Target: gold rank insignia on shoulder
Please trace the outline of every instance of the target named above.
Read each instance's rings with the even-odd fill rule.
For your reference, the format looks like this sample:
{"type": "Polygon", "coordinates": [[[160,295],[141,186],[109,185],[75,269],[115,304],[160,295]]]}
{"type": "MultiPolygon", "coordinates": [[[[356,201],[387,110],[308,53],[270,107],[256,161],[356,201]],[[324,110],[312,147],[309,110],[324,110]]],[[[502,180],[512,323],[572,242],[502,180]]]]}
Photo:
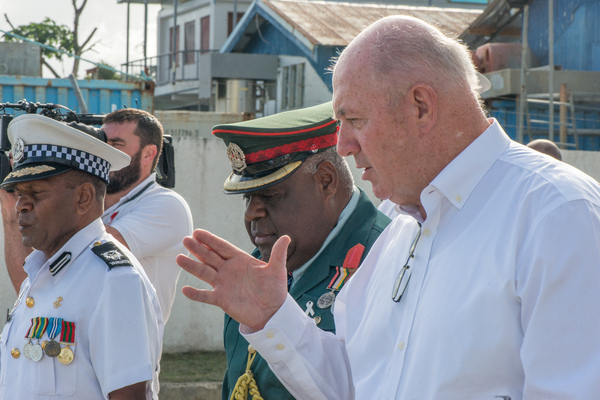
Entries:
{"type": "Polygon", "coordinates": [[[238,172],[242,172],[246,167],[245,156],[241,148],[235,143],[231,142],[227,148],[227,155],[231,164],[232,168],[233,169],[238,172]]]}
{"type": "Polygon", "coordinates": [[[133,265],[129,259],[115,243],[111,242],[107,242],[97,246],[92,247],[92,251],[108,265],[109,269],[116,267],[131,266],[133,265]]]}

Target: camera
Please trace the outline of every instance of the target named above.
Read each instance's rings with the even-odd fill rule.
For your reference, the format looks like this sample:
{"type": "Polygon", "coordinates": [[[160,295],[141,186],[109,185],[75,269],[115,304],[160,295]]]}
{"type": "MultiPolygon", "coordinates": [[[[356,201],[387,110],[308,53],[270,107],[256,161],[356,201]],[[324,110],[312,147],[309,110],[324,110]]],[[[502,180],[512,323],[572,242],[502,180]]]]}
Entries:
{"type": "MultiPolygon", "coordinates": [[[[14,116],[6,113],[6,109],[12,109],[29,113],[36,113],[40,110],[39,114],[66,123],[70,126],[94,137],[106,143],[107,141],[105,133],[100,129],[94,126],[101,126],[104,115],[86,114],[78,114],[64,106],[50,103],[32,103],[25,100],[21,100],[16,103],[0,103],[0,181],[1,183],[12,170],[10,160],[7,152],[11,150],[11,144],[8,138],[8,126],[14,116]]],[[[157,183],[166,188],[174,188],[175,184],[175,160],[173,142],[171,135],[163,135],[163,148],[155,170],[157,183]]]]}

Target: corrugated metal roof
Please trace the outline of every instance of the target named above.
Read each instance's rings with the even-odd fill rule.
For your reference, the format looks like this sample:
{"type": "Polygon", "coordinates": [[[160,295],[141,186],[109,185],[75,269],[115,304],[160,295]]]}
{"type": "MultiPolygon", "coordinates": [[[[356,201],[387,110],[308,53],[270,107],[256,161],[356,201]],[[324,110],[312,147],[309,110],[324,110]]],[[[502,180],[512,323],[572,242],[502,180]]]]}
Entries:
{"type": "Polygon", "coordinates": [[[367,26],[384,17],[392,15],[406,15],[416,17],[436,26],[449,35],[457,36],[461,33],[481,14],[482,10],[478,10],[411,6],[332,2],[328,1],[292,0],[263,0],[263,3],[273,10],[295,29],[302,33],[313,45],[338,46],[345,46],[367,26]]]}

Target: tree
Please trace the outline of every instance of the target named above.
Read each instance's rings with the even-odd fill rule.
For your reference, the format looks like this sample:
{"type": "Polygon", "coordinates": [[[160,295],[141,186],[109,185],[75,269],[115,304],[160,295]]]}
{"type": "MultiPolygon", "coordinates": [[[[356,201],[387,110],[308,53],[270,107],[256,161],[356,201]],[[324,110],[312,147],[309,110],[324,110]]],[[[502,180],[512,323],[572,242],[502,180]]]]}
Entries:
{"type": "MultiPolygon", "coordinates": [[[[84,42],[80,46],[78,37],[79,19],[81,14],[88,0],[83,0],[80,7],[77,6],[77,0],[72,0],[72,4],[75,12],[74,15],[73,40],[73,45],[74,49],[73,54],[79,57],[85,52],[91,50],[95,44],[93,44],[86,48],[92,37],[98,28],[94,28],[90,34],[84,42]]],[[[76,78],[78,72],[80,59],[76,57],[74,61],[73,70],[73,74],[76,78]]]]}
{"type": "MultiPolygon", "coordinates": [[[[94,28],[87,38],[79,45],[79,19],[88,0],[83,0],[80,6],[77,6],[77,0],[71,0],[74,10],[74,22],[72,30],[65,25],[59,25],[47,16],[42,23],[32,23],[15,28],[5,13],[5,18],[13,30],[9,33],[13,33],[24,37],[75,55],[72,73],[76,78],[78,73],[81,55],[86,52],[92,50],[95,44],[89,44],[97,29],[98,28],[94,28]]],[[[47,58],[55,58],[61,61],[64,54],[44,48],[42,49],[42,55],[47,58]]],[[[44,58],[43,63],[57,78],[59,76],[44,58]]],[[[9,35],[4,35],[6,41],[18,41],[19,39],[9,35]]]]}
{"type": "MultiPolygon", "coordinates": [[[[40,23],[32,23],[14,28],[5,13],[6,19],[12,29],[11,33],[36,41],[45,45],[50,46],[71,53],[73,52],[73,34],[67,25],[59,25],[54,21],[47,17],[40,23]]],[[[53,73],[56,78],[60,77],[58,74],[46,60],[47,59],[54,58],[62,61],[63,53],[42,47],[42,63],[53,73]]],[[[10,42],[14,42],[21,41],[16,36],[4,35],[5,41],[10,42]]]]}

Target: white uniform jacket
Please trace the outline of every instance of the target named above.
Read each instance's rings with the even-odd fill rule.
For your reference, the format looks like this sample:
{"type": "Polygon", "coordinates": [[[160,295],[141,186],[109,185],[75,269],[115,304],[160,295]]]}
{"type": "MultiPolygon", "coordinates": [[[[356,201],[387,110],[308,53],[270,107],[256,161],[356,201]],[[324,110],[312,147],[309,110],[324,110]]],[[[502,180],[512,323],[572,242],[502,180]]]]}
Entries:
{"type": "MultiPolygon", "coordinates": [[[[27,258],[24,268],[29,276],[22,285],[18,299],[3,330],[0,342],[0,400],[96,399],[107,399],[110,392],[142,381],[153,381],[161,350],[163,323],[157,296],[144,271],[129,251],[106,232],[101,220],[97,219],[76,234],[48,261],[42,251],[35,251],[27,258]],[[73,353],[73,361],[69,364],[60,363],[59,358],[45,355],[37,362],[25,356],[24,347],[28,341],[26,337],[33,319],[38,318],[60,318],[65,322],[70,322],[75,329],[71,344],[68,344],[68,336],[56,335],[55,341],[62,341],[61,348],[69,347],[73,353]],[[102,258],[93,251],[95,247],[102,250],[102,258]]],[[[39,337],[39,343],[52,339],[50,330],[44,330],[39,337]]],[[[147,385],[147,392],[151,393],[151,385],[147,385]]],[[[38,338],[31,341],[36,345],[38,338]]]]}

